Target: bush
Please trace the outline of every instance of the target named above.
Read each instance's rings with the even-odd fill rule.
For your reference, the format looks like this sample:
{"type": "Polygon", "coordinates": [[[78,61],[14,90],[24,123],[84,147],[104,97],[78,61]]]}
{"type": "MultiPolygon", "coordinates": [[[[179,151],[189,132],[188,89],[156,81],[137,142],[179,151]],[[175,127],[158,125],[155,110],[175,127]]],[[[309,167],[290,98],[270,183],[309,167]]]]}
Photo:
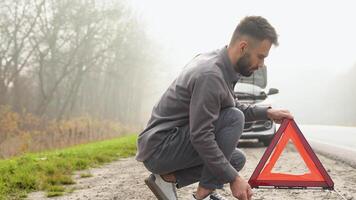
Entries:
{"type": "Polygon", "coordinates": [[[101,120],[88,116],[83,116],[61,121],[41,119],[32,114],[28,113],[19,114],[11,111],[10,106],[0,106],[0,158],[6,158],[8,157],[22,154],[26,152],[35,152],[52,149],[66,147],[89,142],[113,138],[122,135],[127,132],[130,132],[128,128],[117,122],[106,120],[101,120]]]}

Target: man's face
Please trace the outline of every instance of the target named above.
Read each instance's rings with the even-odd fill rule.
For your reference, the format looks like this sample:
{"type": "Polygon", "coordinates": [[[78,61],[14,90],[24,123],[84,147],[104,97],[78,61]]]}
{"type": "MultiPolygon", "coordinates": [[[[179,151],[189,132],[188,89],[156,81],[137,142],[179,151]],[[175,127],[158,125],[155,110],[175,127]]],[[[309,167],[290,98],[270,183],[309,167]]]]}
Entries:
{"type": "Polygon", "coordinates": [[[249,45],[249,48],[245,48],[245,52],[239,59],[236,64],[237,71],[242,75],[247,77],[252,75],[253,72],[260,68],[264,66],[264,60],[268,55],[270,49],[272,45],[270,41],[266,40],[262,40],[264,41],[258,42],[257,42],[253,48],[252,45],[249,45]]]}

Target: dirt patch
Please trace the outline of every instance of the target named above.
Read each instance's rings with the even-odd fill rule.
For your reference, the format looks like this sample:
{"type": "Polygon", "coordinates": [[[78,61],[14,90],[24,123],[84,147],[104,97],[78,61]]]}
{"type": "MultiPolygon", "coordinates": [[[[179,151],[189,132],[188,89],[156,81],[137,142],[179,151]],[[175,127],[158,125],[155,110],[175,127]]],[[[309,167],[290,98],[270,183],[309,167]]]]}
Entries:
{"type": "MultiPolygon", "coordinates": [[[[155,199],[154,195],[150,191],[143,181],[149,174],[142,164],[138,162],[133,158],[127,158],[111,163],[100,168],[91,169],[86,171],[76,172],[75,177],[76,184],[68,187],[76,188],[73,192],[60,197],[50,198],[45,198],[45,193],[41,192],[32,193],[28,196],[27,200],[47,200],[51,199],[70,200],[112,200],[131,199],[129,200],[155,199]],[[89,172],[94,176],[87,178],[80,178],[80,174],[89,172]]],[[[336,189],[349,200],[356,200],[356,169],[342,162],[328,158],[322,155],[317,155],[333,180],[335,184],[336,189]]],[[[320,200],[330,200],[341,199],[336,193],[325,190],[298,190],[276,189],[254,189],[254,194],[253,199],[256,200],[282,199],[287,200],[291,199],[320,200]]],[[[246,148],[244,144],[242,150],[247,154],[247,163],[240,174],[247,180],[250,176],[257,165],[265,150],[263,147],[254,147],[246,148]]],[[[288,148],[277,162],[276,167],[280,171],[286,172],[291,171],[291,166],[296,170],[300,164],[299,154],[294,151],[293,148],[288,148]]],[[[197,184],[194,184],[178,190],[178,195],[180,199],[191,199],[191,194],[195,189],[197,184]]],[[[229,184],[226,184],[223,190],[219,192],[230,199],[234,199],[230,194],[229,184]]]]}

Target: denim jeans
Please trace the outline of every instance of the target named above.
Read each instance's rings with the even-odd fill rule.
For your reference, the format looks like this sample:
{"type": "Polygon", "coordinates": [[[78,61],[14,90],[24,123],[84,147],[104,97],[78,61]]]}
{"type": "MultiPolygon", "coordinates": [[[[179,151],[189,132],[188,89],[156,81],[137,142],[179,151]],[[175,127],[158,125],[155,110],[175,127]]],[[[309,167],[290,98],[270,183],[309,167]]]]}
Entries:
{"type": "MultiPolygon", "coordinates": [[[[172,173],[175,175],[177,182],[177,189],[199,181],[199,185],[208,189],[217,189],[222,188],[225,183],[220,181],[217,177],[214,177],[196,151],[190,141],[189,125],[173,128],[157,150],[146,160],[143,162],[146,168],[153,173],[158,174],[165,174],[172,173]]],[[[233,167],[238,171],[242,169],[246,161],[246,158],[243,152],[236,148],[239,139],[242,133],[244,124],[244,116],[242,112],[236,108],[232,107],[221,110],[219,117],[215,122],[215,139],[220,149],[233,167]]]]}

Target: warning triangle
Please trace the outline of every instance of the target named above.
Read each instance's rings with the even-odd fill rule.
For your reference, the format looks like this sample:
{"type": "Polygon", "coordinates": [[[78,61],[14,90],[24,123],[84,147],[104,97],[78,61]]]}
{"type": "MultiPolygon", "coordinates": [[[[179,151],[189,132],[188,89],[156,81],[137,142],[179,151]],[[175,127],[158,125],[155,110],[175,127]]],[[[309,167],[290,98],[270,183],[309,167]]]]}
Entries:
{"type": "Polygon", "coordinates": [[[297,188],[316,187],[320,187],[333,190],[334,184],[332,180],[316,155],[298,127],[294,120],[285,119],[282,123],[253,173],[249,181],[252,188],[257,188],[261,186],[273,186],[277,188],[297,188]],[[309,170],[307,173],[297,175],[293,174],[278,173],[272,172],[272,170],[281,154],[285,148],[289,141],[294,144],[298,152],[304,161],[309,170]]]}

